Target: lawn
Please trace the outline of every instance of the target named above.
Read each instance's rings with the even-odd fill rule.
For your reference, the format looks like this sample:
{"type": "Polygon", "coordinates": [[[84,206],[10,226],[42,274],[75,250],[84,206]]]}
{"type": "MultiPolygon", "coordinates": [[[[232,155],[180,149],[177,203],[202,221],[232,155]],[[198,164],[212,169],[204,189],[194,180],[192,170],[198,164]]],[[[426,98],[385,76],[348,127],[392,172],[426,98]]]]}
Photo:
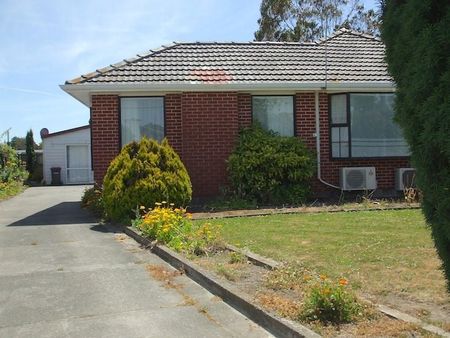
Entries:
{"type": "Polygon", "coordinates": [[[278,215],[221,219],[210,221],[222,224],[224,237],[229,243],[249,249],[264,256],[293,264],[298,264],[310,270],[333,277],[345,277],[349,279],[352,287],[364,296],[374,296],[377,300],[398,299],[432,305],[447,307],[449,299],[445,289],[443,274],[439,269],[439,263],[430,234],[420,210],[398,210],[396,211],[369,211],[305,214],[278,215]]]}

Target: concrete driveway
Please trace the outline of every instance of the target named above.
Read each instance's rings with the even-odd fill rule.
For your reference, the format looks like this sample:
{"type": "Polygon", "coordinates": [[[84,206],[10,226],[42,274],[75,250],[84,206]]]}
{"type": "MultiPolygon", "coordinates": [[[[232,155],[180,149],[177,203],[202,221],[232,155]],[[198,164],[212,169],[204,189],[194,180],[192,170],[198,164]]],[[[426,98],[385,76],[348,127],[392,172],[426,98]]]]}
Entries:
{"type": "Polygon", "coordinates": [[[170,277],[174,270],[156,256],[141,248],[132,240],[121,234],[116,234],[97,224],[87,211],[80,209],[79,201],[84,187],[79,186],[29,188],[22,194],[10,200],[0,202],[0,337],[268,337],[268,333],[214,296],[184,276],[170,277]]]}

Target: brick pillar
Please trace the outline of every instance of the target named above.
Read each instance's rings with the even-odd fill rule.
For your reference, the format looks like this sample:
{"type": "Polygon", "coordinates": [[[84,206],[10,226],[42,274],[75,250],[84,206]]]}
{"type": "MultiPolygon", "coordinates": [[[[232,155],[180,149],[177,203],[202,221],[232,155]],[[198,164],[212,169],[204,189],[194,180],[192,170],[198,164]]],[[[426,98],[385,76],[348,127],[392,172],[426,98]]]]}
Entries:
{"type": "Polygon", "coordinates": [[[91,121],[92,135],[91,144],[94,175],[95,183],[102,184],[103,178],[112,159],[116,157],[120,149],[119,129],[120,125],[119,120],[119,99],[117,95],[92,95],[91,115],[91,121]]]}
{"type": "Polygon", "coordinates": [[[250,127],[252,123],[252,98],[250,94],[241,93],[239,94],[238,95],[238,116],[239,128],[241,128],[250,127]]]}
{"type": "Polygon", "coordinates": [[[181,158],[182,156],[182,121],[181,98],[182,98],[181,94],[167,94],[165,97],[165,126],[166,136],[170,144],[174,149],[181,158]]]}

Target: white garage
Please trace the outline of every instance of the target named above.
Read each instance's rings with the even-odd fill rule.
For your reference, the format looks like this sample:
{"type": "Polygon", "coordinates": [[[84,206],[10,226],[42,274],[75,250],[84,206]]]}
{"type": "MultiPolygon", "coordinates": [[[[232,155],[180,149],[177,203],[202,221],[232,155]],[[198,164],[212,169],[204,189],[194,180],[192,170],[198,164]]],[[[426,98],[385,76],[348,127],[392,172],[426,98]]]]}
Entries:
{"type": "MultiPolygon", "coordinates": [[[[52,168],[61,168],[59,169],[53,169],[53,171],[60,172],[60,174],[56,174],[56,179],[59,175],[62,184],[80,184],[93,183],[93,175],[91,163],[90,130],[89,125],[80,127],[52,133],[49,133],[47,129],[42,129],[41,133],[43,152],[43,173],[45,184],[52,184],[52,174],[52,168]]],[[[53,184],[58,183],[54,176],[53,184]]]]}

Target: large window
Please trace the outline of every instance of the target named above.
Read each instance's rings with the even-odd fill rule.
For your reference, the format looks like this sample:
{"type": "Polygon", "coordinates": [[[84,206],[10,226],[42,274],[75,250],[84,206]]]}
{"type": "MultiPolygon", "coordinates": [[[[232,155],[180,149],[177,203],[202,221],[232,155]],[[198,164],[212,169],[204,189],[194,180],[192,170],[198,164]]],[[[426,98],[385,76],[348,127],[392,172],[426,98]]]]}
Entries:
{"type": "Polygon", "coordinates": [[[253,119],[259,122],[264,129],[274,131],[283,136],[294,136],[294,100],[293,96],[253,96],[252,101],[252,107],[253,119]]]}
{"type": "Polygon", "coordinates": [[[394,101],[394,94],[386,93],[381,94],[369,93],[355,93],[353,94],[339,94],[330,96],[331,140],[331,154],[333,158],[366,157],[380,157],[409,156],[409,149],[407,144],[402,135],[401,128],[393,121],[394,115],[393,105],[394,101]]]}
{"type": "Polygon", "coordinates": [[[139,141],[144,136],[160,141],[164,138],[164,97],[134,97],[132,98],[121,98],[121,138],[122,146],[133,141],[139,141]]]}
{"type": "Polygon", "coordinates": [[[351,94],[338,94],[330,96],[331,140],[331,152],[333,158],[347,158],[390,157],[409,156],[409,148],[402,135],[401,129],[393,120],[394,115],[393,106],[394,94],[388,93],[353,93],[351,94]]]}

